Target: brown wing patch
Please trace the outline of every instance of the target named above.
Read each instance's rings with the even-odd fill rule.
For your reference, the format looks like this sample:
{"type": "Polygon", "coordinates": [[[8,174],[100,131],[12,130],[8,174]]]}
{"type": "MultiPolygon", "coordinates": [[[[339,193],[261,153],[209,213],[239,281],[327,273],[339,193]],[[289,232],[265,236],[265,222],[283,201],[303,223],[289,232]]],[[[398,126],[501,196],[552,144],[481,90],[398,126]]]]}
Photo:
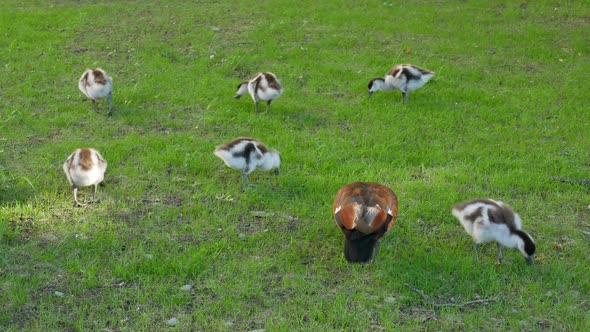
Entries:
{"type": "Polygon", "coordinates": [[[394,77],[398,77],[397,76],[400,72],[401,70],[402,72],[402,68],[399,66],[397,66],[393,68],[386,74],[389,75],[390,75],[394,77]]]}
{"type": "Polygon", "coordinates": [[[388,214],[387,212],[382,210],[383,209],[379,209],[378,211],[370,222],[370,227],[376,231],[380,230],[385,224],[389,215],[388,214]]]}
{"type": "Polygon", "coordinates": [[[412,65],[414,67],[423,74],[433,74],[435,73],[429,70],[418,66],[412,65]]]}
{"type": "Polygon", "coordinates": [[[88,86],[89,84],[89,72],[85,72],[84,76],[83,74],[83,80],[82,78],[84,85],[84,86],[88,86]]]}
{"type": "Polygon", "coordinates": [[[281,89],[281,85],[280,84],[276,78],[272,73],[264,72],[266,73],[262,73],[265,77],[268,83],[269,87],[275,89],[275,90],[279,90],[281,89]]]}
{"type": "Polygon", "coordinates": [[[261,153],[265,154],[268,150],[268,148],[262,143],[258,142],[258,148],[261,152],[261,153]]]}
{"type": "Polygon", "coordinates": [[[478,203],[499,207],[499,205],[494,201],[490,199],[476,199],[474,200],[466,201],[456,204],[454,208],[460,211],[464,210],[468,205],[470,205],[478,203]]]}
{"type": "Polygon", "coordinates": [[[378,204],[382,210],[386,210],[391,209],[393,215],[397,214],[397,209],[398,205],[397,198],[394,192],[389,188],[385,186],[375,183],[369,183],[368,193],[375,201],[377,206],[378,204]]]}
{"type": "Polygon", "coordinates": [[[482,209],[483,211],[483,207],[478,207],[475,211],[468,215],[465,215],[464,218],[469,221],[471,222],[475,222],[478,218],[483,216],[482,209]]]}
{"type": "Polygon", "coordinates": [[[374,198],[381,211],[376,215],[375,219],[371,225],[375,229],[380,229],[385,226],[385,229],[382,230],[383,234],[389,231],[393,226],[397,218],[398,210],[398,203],[397,198],[394,192],[389,188],[385,186],[377,184],[372,184],[372,191],[374,194],[374,198]]]}
{"type": "Polygon", "coordinates": [[[394,212],[397,212],[397,198],[391,189],[385,186],[376,183],[364,182],[355,182],[346,185],[341,188],[336,195],[336,200],[340,203],[337,205],[345,206],[353,202],[366,206],[371,207],[379,205],[381,209],[386,210],[390,209],[394,212]]]}
{"type": "Polygon", "coordinates": [[[507,226],[512,230],[516,230],[517,228],[516,224],[515,223],[515,217],[514,212],[510,206],[505,205],[500,208],[501,211],[503,215],[504,220],[507,226]]]}
{"type": "Polygon", "coordinates": [[[262,78],[263,74],[258,74],[260,75],[257,75],[254,81],[254,91],[257,92],[259,88],[259,84],[262,78]]]}
{"type": "Polygon", "coordinates": [[[68,170],[72,170],[74,167],[73,162],[75,154],[74,152],[67,160],[68,170]]]}
{"type": "Polygon", "coordinates": [[[356,203],[345,207],[335,214],[335,219],[339,227],[343,227],[349,230],[355,229],[357,216],[356,213],[356,203]]]}
{"type": "Polygon", "coordinates": [[[107,84],[107,80],[102,71],[97,69],[94,69],[93,72],[94,77],[97,84],[105,85],[107,84]]]}
{"type": "Polygon", "coordinates": [[[362,206],[359,217],[364,219],[357,224],[356,228],[366,234],[376,231],[383,227],[387,223],[386,228],[383,232],[389,231],[397,218],[398,206],[397,198],[391,189],[382,185],[375,183],[354,182],[344,186],[338,191],[333,205],[334,209],[339,206],[351,206],[358,205],[362,206]],[[388,221],[389,216],[388,212],[389,210],[392,218],[388,221]]]}
{"type": "Polygon", "coordinates": [[[244,141],[255,141],[255,139],[247,137],[240,137],[233,139],[233,140],[220,145],[216,147],[216,151],[219,150],[228,150],[228,151],[235,146],[239,144],[244,141]]]}
{"type": "Polygon", "coordinates": [[[501,206],[496,205],[494,208],[488,210],[488,215],[490,222],[498,224],[504,224],[511,230],[516,230],[517,228],[515,224],[515,218],[513,210],[507,205],[501,206]]]}
{"type": "MultiPolygon", "coordinates": [[[[358,186],[353,188],[350,191],[350,195],[354,197],[362,197],[363,195],[363,188],[358,186]]],[[[365,200],[364,197],[362,201],[364,204],[365,200]]]]}
{"type": "Polygon", "coordinates": [[[92,152],[90,149],[84,148],[80,150],[80,152],[79,163],[83,170],[87,170],[86,171],[91,169],[93,165],[92,156],[92,152]]]}
{"type": "Polygon", "coordinates": [[[376,215],[376,216],[371,226],[377,234],[376,239],[378,240],[391,230],[395,222],[396,217],[395,215],[391,215],[382,210],[376,215]]]}

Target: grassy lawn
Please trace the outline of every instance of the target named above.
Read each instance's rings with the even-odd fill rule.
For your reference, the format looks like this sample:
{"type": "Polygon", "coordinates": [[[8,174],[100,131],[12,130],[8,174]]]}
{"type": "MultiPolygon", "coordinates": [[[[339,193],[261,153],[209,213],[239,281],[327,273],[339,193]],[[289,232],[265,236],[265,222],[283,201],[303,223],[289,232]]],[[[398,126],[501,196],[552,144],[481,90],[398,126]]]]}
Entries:
{"type": "MultiPolygon", "coordinates": [[[[581,1],[409,1],[112,1],[3,1],[0,6],[0,331],[242,331],[543,330],[590,330],[590,85],[586,76],[590,69],[590,8],[581,1]],[[398,222],[382,242],[379,257],[371,266],[348,264],[343,257],[344,238],[332,219],[331,204],[339,187],[353,181],[375,181],[393,188],[400,201],[398,222]],[[456,202],[481,197],[499,199],[513,206],[537,244],[535,266],[527,266],[519,251],[504,249],[505,263],[496,265],[496,245],[486,244],[474,255],[473,242],[450,212],[456,202]],[[281,175],[257,171],[249,176],[256,185],[241,192],[241,175],[213,155],[214,147],[237,136],[253,136],[282,153],[281,175]],[[84,208],[72,208],[73,196],[61,167],[68,155],[80,147],[95,147],[109,163],[104,186],[98,189],[101,202],[84,208]],[[412,63],[435,71],[437,76],[402,105],[400,92],[378,92],[367,98],[367,83],[372,77],[382,76],[396,63],[412,63]],[[238,84],[259,71],[273,71],[286,89],[267,114],[255,113],[251,98],[232,99],[238,84]],[[104,99],[97,114],[76,86],[83,70],[101,66],[114,78],[113,117],[108,117],[104,99]]],[[[89,198],[91,189],[82,189],[81,199],[89,198]]]]}

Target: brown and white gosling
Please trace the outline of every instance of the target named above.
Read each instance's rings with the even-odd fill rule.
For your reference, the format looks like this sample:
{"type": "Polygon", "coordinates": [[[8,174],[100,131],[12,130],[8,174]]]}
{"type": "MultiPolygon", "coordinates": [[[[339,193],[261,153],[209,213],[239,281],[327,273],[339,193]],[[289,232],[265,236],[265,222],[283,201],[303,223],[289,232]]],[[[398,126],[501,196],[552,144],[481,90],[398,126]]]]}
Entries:
{"type": "Polygon", "coordinates": [[[269,149],[261,142],[253,138],[244,137],[240,137],[216,147],[214,154],[223,160],[227,166],[238,170],[242,171],[242,190],[244,190],[249,181],[247,176],[256,169],[267,170],[275,170],[275,174],[279,175],[279,170],[281,161],[280,154],[275,150],[269,149]]]}
{"type": "Polygon", "coordinates": [[[258,104],[260,100],[268,102],[265,113],[269,111],[272,101],[275,100],[281,96],[284,90],[276,75],[270,72],[260,72],[253,79],[239,83],[236,94],[233,98],[238,99],[243,95],[247,93],[250,94],[255,104],[255,112],[258,112],[258,104]]]}
{"type": "Polygon", "coordinates": [[[97,150],[90,148],[79,148],[72,153],[67,159],[63,165],[63,169],[69,182],[73,189],[74,197],[74,207],[87,205],[79,203],[77,196],[78,188],[94,185],[94,188],[92,202],[97,202],[96,196],[97,190],[97,186],[104,180],[104,176],[107,166],[107,162],[97,150]]]}
{"type": "Polygon", "coordinates": [[[410,92],[420,88],[430,80],[436,73],[424,68],[409,64],[401,64],[393,67],[385,76],[385,78],[373,78],[368,85],[369,97],[376,91],[381,90],[386,91],[390,91],[395,89],[401,91],[403,96],[403,102],[407,103],[409,99],[409,94],[410,92]]]}
{"type": "Polygon", "coordinates": [[[503,260],[501,245],[510,248],[517,248],[525,257],[528,264],[532,264],[536,247],[534,241],[530,235],[521,229],[521,218],[512,208],[503,202],[490,199],[478,199],[460,203],[454,206],[452,213],[461,223],[466,231],[472,236],[475,242],[475,251],[482,243],[496,241],[498,251],[497,256],[499,263],[503,260]]]}
{"type": "Polygon", "coordinates": [[[97,110],[96,100],[107,97],[109,108],[108,116],[112,116],[112,85],[113,87],[112,79],[104,70],[100,68],[94,69],[86,69],[79,81],[79,88],[86,97],[92,100],[93,109],[97,110]]]}

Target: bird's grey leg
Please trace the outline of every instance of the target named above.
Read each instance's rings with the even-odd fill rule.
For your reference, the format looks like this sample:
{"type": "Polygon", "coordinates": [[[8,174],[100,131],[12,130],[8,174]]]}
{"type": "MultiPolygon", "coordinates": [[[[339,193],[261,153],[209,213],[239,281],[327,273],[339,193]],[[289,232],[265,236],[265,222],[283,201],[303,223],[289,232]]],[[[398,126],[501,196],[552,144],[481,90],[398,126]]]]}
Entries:
{"type": "Polygon", "coordinates": [[[79,207],[84,206],[87,204],[82,204],[79,202],[77,197],[78,189],[76,186],[73,186],[74,200],[75,200],[74,205],[74,207],[79,207]]]}
{"type": "Polygon", "coordinates": [[[96,198],[98,184],[95,184],[94,187],[93,198],[93,202],[99,202],[100,200],[96,198]]]}
{"type": "Polygon", "coordinates": [[[98,107],[96,102],[93,98],[91,101],[92,101],[92,106],[95,111],[98,112],[98,107]]]}
{"type": "Polygon", "coordinates": [[[109,92],[108,97],[109,109],[108,116],[111,116],[112,114],[112,92],[109,92]]]}
{"type": "Polygon", "coordinates": [[[403,96],[403,101],[404,103],[408,103],[409,97],[409,92],[402,92],[403,96]]]}
{"type": "Polygon", "coordinates": [[[477,254],[477,251],[479,248],[481,244],[479,243],[475,243],[474,246],[474,250],[477,254]]]}
{"type": "Polygon", "coordinates": [[[478,258],[478,250],[481,244],[479,243],[475,243],[474,246],[474,253],[476,257],[477,260],[478,258]]]}
{"type": "Polygon", "coordinates": [[[248,173],[244,172],[242,174],[243,181],[242,182],[242,191],[244,191],[249,182],[248,179],[247,174],[248,173]]]}
{"type": "Polygon", "coordinates": [[[378,255],[379,249],[380,241],[377,241],[374,248],[373,255],[373,256],[370,261],[371,265],[374,262],[378,255]]]}
{"type": "Polygon", "coordinates": [[[502,263],[503,259],[501,247],[500,243],[497,242],[496,244],[497,244],[498,253],[497,254],[497,258],[499,263],[502,263]]]}
{"type": "Polygon", "coordinates": [[[273,100],[268,100],[267,103],[267,107],[265,113],[269,111],[270,109],[271,101],[273,100]]]}
{"type": "Polygon", "coordinates": [[[257,99],[255,102],[255,113],[259,112],[258,111],[258,103],[259,103],[257,99]]]}

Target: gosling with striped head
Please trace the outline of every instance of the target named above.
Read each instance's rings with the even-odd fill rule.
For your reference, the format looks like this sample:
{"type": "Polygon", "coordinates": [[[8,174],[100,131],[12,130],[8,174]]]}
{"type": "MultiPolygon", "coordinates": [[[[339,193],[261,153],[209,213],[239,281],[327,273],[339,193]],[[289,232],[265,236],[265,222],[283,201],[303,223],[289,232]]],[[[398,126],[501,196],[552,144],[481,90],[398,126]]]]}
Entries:
{"type": "Polygon", "coordinates": [[[471,235],[475,242],[475,251],[483,243],[495,241],[497,245],[497,259],[501,263],[503,259],[501,246],[512,248],[517,248],[525,257],[528,264],[532,264],[536,248],[534,241],[530,235],[521,229],[521,218],[512,208],[503,202],[490,199],[477,199],[456,204],[451,213],[460,221],[467,233],[471,235]]]}
{"type": "Polygon", "coordinates": [[[274,170],[278,176],[281,161],[280,154],[275,150],[269,149],[261,142],[253,138],[244,137],[240,137],[216,147],[214,154],[224,161],[228,167],[242,171],[242,191],[249,182],[248,175],[256,169],[267,170],[274,170]]]}
{"type": "Polygon", "coordinates": [[[266,101],[267,105],[265,113],[270,110],[271,102],[279,98],[282,94],[284,90],[276,75],[270,72],[260,72],[253,79],[239,83],[236,94],[233,98],[238,99],[244,94],[249,93],[251,96],[255,104],[255,112],[258,112],[258,107],[259,101],[266,101]]]}
{"type": "Polygon", "coordinates": [[[345,235],[344,255],[346,260],[350,262],[367,263],[372,263],[377,256],[381,238],[390,231],[396,221],[398,210],[398,201],[394,192],[389,188],[380,184],[367,182],[355,182],[343,186],[337,193],[333,205],[333,213],[336,224],[345,235]]]}
{"type": "Polygon", "coordinates": [[[403,102],[407,103],[409,99],[409,93],[420,88],[430,80],[436,73],[424,68],[409,64],[401,64],[393,67],[385,76],[385,78],[373,78],[368,85],[369,97],[376,91],[381,90],[385,91],[398,90],[402,92],[403,98],[403,102]]]}
{"type": "Polygon", "coordinates": [[[74,207],[77,207],[86,205],[79,202],[77,196],[78,192],[78,188],[89,186],[94,186],[93,197],[92,202],[98,202],[96,197],[97,187],[103,181],[107,166],[107,162],[97,150],[90,148],[81,148],[74,151],[67,159],[63,165],[63,169],[69,182],[73,189],[74,197],[74,207]]]}
{"type": "Polygon", "coordinates": [[[79,81],[79,88],[85,96],[91,100],[94,109],[97,110],[96,100],[107,97],[109,108],[108,115],[112,116],[112,88],[113,84],[112,79],[104,70],[100,68],[94,69],[86,69],[79,81]]]}

